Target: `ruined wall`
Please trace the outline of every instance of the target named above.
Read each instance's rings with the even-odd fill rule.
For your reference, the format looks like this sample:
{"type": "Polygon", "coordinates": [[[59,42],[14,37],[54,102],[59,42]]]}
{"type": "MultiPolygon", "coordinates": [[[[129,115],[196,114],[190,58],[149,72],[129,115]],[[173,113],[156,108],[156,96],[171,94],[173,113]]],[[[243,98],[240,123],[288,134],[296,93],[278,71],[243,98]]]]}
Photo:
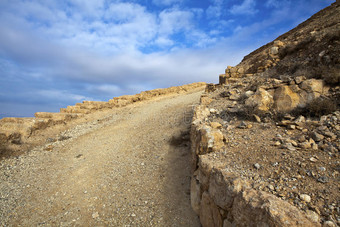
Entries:
{"type": "Polygon", "coordinates": [[[218,152],[228,152],[228,148],[224,142],[223,133],[220,131],[221,125],[217,123],[209,123],[207,120],[212,111],[206,107],[212,100],[204,94],[201,99],[201,105],[196,107],[191,129],[192,176],[191,183],[191,204],[193,209],[199,216],[203,227],[252,226],[320,226],[317,219],[313,219],[313,214],[305,213],[288,203],[271,194],[264,191],[254,189],[248,181],[244,179],[237,173],[229,170],[225,163],[219,157],[218,152]]]}

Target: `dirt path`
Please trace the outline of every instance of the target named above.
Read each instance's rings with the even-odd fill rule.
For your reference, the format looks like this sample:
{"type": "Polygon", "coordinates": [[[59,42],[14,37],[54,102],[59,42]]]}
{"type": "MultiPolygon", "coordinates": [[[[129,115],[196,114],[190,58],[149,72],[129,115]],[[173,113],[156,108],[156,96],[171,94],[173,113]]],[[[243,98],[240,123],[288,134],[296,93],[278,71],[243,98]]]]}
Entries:
{"type": "Polygon", "coordinates": [[[179,95],[160,100],[132,105],[128,107],[114,110],[104,119],[80,125],[65,133],[62,140],[45,145],[17,158],[4,159],[0,164],[0,226],[7,225],[22,225],[27,226],[46,225],[115,226],[200,226],[198,219],[190,207],[189,195],[190,173],[190,156],[187,138],[182,138],[181,132],[188,132],[193,105],[198,103],[200,92],[190,94],[179,95]]]}

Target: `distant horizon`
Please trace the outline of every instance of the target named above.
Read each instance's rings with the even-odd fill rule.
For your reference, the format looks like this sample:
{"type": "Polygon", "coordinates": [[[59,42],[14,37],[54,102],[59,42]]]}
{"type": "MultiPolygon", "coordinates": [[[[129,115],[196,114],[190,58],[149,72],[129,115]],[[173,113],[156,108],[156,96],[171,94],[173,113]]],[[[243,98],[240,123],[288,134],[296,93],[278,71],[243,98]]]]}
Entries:
{"type": "Polygon", "coordinates": [[[241,0],[212,0],[204,1],[174,0],[99,0],[43,1],[5,0],[0,3],[0,90],[0,117],[33,117],[35,112],[59,112],[59,109],[86,100],[107,101],[117,96],[136,94],[142,91],[197,82],[218,83],[218,77],[228,65],[236,65],[246,55],[292,29],[322,9],[332,4],[336,0],[312,0],[307,3],[301,0],[241,0]]]}

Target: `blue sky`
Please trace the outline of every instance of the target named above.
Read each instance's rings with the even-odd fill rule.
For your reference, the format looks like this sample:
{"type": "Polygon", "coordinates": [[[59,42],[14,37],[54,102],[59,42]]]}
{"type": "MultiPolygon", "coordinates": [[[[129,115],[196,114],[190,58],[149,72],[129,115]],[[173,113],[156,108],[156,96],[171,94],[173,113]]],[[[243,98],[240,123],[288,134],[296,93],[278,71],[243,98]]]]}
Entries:
{"type": "Polygon", "coordinates": [[[235,65],[241,61],[244,55],[274,39],[310,17],[310,16],[334,2],[333,0],[296,0],[126,0],[0,0],[0,116],[33,116],[34,112],[43,111],[58,112],[60,107],[65,107],[86,100],[106,101],[116,96],[127,94],[134,94],[146,90],[172,86],[201,81],[217,83],[218,75],[222,73],[227,65],[235,65]]]}

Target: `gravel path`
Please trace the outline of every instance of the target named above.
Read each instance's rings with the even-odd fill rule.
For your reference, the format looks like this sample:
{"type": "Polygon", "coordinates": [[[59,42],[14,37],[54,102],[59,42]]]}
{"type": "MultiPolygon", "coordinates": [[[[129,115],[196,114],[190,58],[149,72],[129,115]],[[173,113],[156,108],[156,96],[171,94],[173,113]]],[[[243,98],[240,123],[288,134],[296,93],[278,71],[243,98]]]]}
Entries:
{"type": "Polygon", "coordinates": [[[201,92],[197,92],[192,94],[178,95],[113,110],[104,118],[80,125],[63,133],[58,140],[35,149],[24,155],[4,160],[0,162],[0,226],[12,225],[35,226],[39,225],[80,226],[200,226],[198,218],[191,209],[189,199],[190,177],[190,154],[188,142],[184,132],[188,132],[192,113],[192,106],[198,103],[201,92]]]}

